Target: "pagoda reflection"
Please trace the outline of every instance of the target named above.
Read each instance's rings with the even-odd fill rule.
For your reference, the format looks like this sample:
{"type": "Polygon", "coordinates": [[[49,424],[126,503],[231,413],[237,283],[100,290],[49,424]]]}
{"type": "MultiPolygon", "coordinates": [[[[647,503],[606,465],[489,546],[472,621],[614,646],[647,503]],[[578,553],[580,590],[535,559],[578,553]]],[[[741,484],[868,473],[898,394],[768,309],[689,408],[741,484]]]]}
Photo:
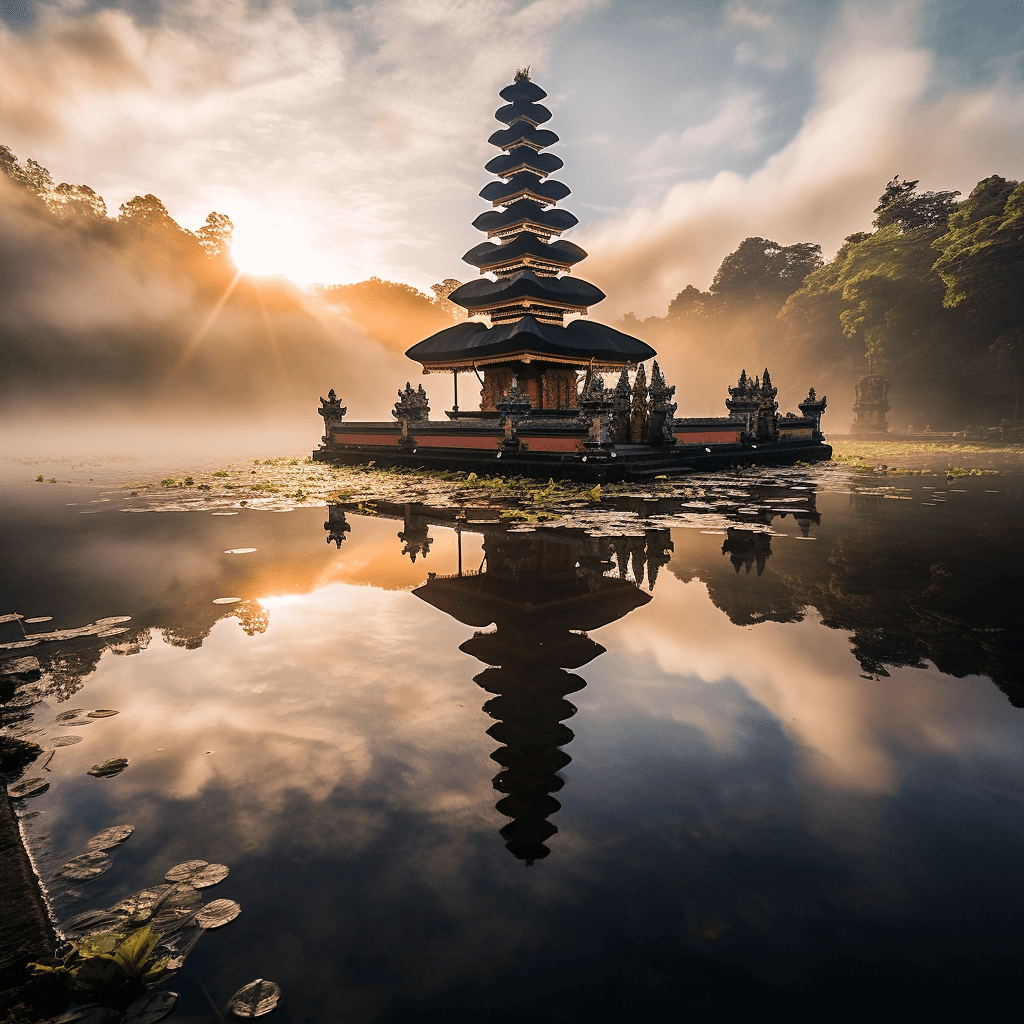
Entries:
{"type": "Polygon", "coordinates": [[[549,819],[562,806],[553,795],[565,784],[558,772],[572,761],[565,749],[575,735],[565,723],[578,710],[566,697],[586,687],[586,680],[574,673],[606,650],[585,633],[614,621],[652,600],[640,587],[645,578],[651,591],[660,567],[669,561],[672,546],[668,530],[649,530],[635,537],[596,537],[559,531],[509,532],[498,526],[483,530],[485,558],[480,570],[433,576],[413,594],[478,631],[459,648],[487,666],[474,681],[493,696],[482,707],[495,722],[487,733],[502,745],[490,756],[501,768],[492,783],[503,796],[495,806],[510,821],[499,831],[510,853],[529,865],[550,853],[546,843],[559,830],[549,819]]]}

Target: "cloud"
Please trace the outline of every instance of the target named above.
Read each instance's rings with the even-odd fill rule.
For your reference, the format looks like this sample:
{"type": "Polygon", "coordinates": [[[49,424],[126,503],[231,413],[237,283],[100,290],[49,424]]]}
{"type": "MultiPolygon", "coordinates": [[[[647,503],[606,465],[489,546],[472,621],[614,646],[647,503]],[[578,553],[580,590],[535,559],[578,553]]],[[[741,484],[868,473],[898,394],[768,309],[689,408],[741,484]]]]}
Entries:
{"type": "Polygon", "coordinates": [[[198,225],[213,207],[244,223],[255,207],[273,214],[323,268],[322,282],[359,280],[375,274],[425,286],[423,252],[442,253],[453,269],[470,241],[474,182],[488,156],[484,130],[516,65],[542,64],[552,31],[601,6],[598,0],[462,0],[450,3],[386,0],[340,9],[320,4],[304,10],[277,2],[259,14],[240,0],[196,0],[153,5],[150,23],[133,20],[124,10],[72,15],[54,4],[43,6],[35,29],[22,35],[0,27],[0,63],[6,68],[0,94],[8,144],[22,157],[33,156],[52,168],[55,176],[91,184],[113,208],[136,193],[156,193],[185,227],[198,225]],[[464,196],[465,218],[451,209],[451,196],[464,196]]]}
{"type": "Polygon", "coordinates": [[[853,5],[836,35],[820,50],[817,98],[796,136],[749,175],[724,171],[702,180],[680,182],[658,203],[641,204],[574,239],[591,253],[586,275],[610,295],[599,314],[606,318],[632,309],[642,315],[663,315],[668,301],[688,283],[707,288],[720,262],[745,237],[758,234],[786,244],[814,240],[832,254],[848,233],[870,227],[871,212],[885,183],[895,172],[921,179],[924,187],[970,190],[977,181],[993,173],[1019,178],[1024,160],[1024,86],[1004,79],[980,89],[941,90],[941,71],[932,52],[912,42],[906,9],[897,9],[883,27],[853,5]]]}

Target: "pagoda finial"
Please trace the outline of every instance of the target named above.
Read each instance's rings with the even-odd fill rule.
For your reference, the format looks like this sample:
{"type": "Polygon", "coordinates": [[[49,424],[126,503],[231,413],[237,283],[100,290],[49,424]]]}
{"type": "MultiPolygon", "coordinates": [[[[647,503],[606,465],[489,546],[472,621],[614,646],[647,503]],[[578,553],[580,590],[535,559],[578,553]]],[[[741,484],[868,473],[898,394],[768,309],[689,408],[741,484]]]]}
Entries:
{"type": "Polygon", "coordinates": [[[531,65],[527,65],[525,68],[521,68],[516,70],[514,78],[514,83],[518,83],[522,81],[531,81],[530,74],[530,69],[531,65]]]}

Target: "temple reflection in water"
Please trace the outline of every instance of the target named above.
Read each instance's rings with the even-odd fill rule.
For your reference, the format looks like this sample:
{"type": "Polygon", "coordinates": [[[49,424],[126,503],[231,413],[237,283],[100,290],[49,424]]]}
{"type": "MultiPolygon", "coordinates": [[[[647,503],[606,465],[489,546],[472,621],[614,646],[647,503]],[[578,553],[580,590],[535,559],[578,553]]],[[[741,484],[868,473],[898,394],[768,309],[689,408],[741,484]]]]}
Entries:
{"type": "MultiPolygon", "coordinates": [[[[608,624],[649,602],[660,568],[670,560],[672,548],[669,529],[644,530],[630,536],[593,536],[561,530],[518,532],[497,524],[475,526],[483,536],[484,559],[478,569],[462,566],[452,575],[430,574],[426,583],[414,591],[415,596],[478,631],[459,648],[487,666],[473,681],[493,696],[482,707],[496,722],[487,733],[502,745],[490,756],[501,767],[492,784],[503,795],[495,807],[510,820],[500,831],[510,853],[529,864],[550,854],[546,842],[559,831],[550,818],[561,806],[555,796],[565,782],[557,773],[572,761],[565,749],[575,735],[565,723],[578,710],[566,697],[586,687],[586,680],[574,672],[606,651],[586,633],[608,624]]],[[[429,550],[429,518],[406,511],[400,537],[410,558],[429,550]]],[[[334,541],[344,537],[344,512],[332,507],[326,528],[334,541]]]]}

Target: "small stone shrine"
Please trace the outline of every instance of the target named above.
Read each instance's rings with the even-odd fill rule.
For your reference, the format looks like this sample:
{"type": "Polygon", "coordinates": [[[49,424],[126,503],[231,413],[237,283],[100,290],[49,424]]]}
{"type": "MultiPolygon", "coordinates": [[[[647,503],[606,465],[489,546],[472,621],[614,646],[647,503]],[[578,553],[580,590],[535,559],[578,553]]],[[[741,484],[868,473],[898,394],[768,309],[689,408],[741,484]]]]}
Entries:
{"type": "Polygon", "coordinates": [[[853,409],[856,418],[851,428],[851,433],[861,434],[870,433],[887,433],[889,428],[886,415],[890,408],[887,398],[889,385],[888,380],[880,374],[870,373],[859,380],[856,386],[856,397],[853,409]]]}
{"type": "Polygon", "coordinates": [[[545,127],[552,114],[541,102],[547,94],[521,70],[499,96],[505,101],[495,114],[502,126],[488,140],[502,152],[484,165],[495,177],[479,193],[492,206],[472,222],[488,238],[463,256],[482,276],[454,290],[448,298],[465,309],[470,317],[412,346],[406,354],[422,366],[424,374],[453,373],[454,404],[442,420],[432,420],[424,386],[400,390],[390,422],[351,422],[333,389],[318,409],[326,425],[317,461],[411,466],[598,482],[627,479],[646,480],[689,470],[828,459],[832,456],[819,427],[826,403],[811,390],[797,414],[780,415],[769,371],[751,381],[744,371],[726,401],[727,417],[676,417],[675,387],[668,384],[656,359],[655,349],[639,339],[587,318],[588,309],[606,297],[599,288],[571,274],[588,253],[560,236],[579,222],[558,204],[571,190],[550,176],[563,166],[561,158],[547,151],[559,138],[545,127]],[[459,408],[459,375],[479,386],[479,408],[459,408]],[[618,374],[614,387],[606,386],[604,373],[618,374]]]}

